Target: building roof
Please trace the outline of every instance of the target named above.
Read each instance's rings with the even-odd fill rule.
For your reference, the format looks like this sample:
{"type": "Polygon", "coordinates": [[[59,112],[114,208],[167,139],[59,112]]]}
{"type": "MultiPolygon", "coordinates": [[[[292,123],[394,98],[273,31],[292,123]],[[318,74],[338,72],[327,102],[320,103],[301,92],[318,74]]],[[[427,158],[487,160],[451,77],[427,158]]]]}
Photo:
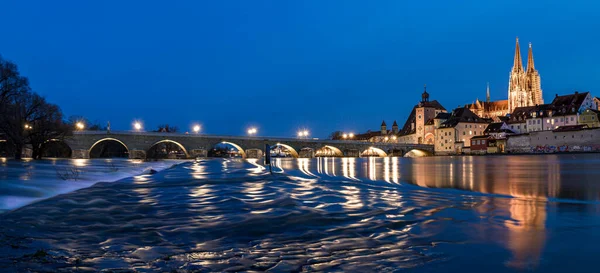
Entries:
{"type": "Polygon", "coordinates": [[[490,123],[486,129],[484,130],[484,134],[487,134],[491,132],[494,133],[499,132],[502,130],[502,126],[506,123],[502,122],[496,122],[494,123],[490,123]]]}
{"type": "Polygon", "coordinates": [[[432,100],[434,101],[429,101],[421,102],[416,106],[421,107],[434,108],[438,110],[447,110],[436,100],[432,100]]]}
{"type": "Polygon", "coordinates": [[[503,100],[487,102],[483,101],[476,100],[473,104],[468,105],[468,109],[469,108],[473,110],[478,109],[482,109],[487,112],[494,111],[508,111],[508,100],[503,100]]]}
{"type": "Polygon", "coordinates": [[[489,123],[492,121],[489,119],[481,118],[474,113],[466,107],[461,107],[463,108],[458,108],[453,110],[451,116],[445,121],[440,125],[440,128],[447,128],[454,127],[458,124],[462,122],[475,123],[489,123]]]}
{"type": "Polygon", "coordinates": [[[585,124],[581,124],[583,125],[575,125],[561,126],[551,131],[556,132],[561,132],[574,131],[578,131],[589,127],[585,124]]]}
{"type": "Polygon", "coordinates": [[[600,111],[598,110],[590,109],[586,109],[586,111],[588,111],[597,114],[595,115],[600,115],[600,111]]]}
{"type": "Polygon", "coordinates": [[[385,122],[386,121],[382,121],[381,127],[382,126],[387,126],[385,122]]]}
{"type": "Polygon", "coordinates": [[[489,135],[481,135],[479,136],[475,136],[471,137],[471,140],[484,139],[494,138],[489,135]]]}
{"type": "Polygon", "coordinates": [[[438,113],[434,119],[440,119],[445,120],[449,119],[452,115],[452,113],[445,112],[441,112],[439,113],[438,113]]]}
{"type": "Polygon", "coordinates": [[[560,96],[556,95],[554,99],[551,104],[556,107],[574,105],[579,105],[579,106],[583,103],[589,92],[584,92],[582,93],[576,92],[573,94],[566,95],[560,96]]]}

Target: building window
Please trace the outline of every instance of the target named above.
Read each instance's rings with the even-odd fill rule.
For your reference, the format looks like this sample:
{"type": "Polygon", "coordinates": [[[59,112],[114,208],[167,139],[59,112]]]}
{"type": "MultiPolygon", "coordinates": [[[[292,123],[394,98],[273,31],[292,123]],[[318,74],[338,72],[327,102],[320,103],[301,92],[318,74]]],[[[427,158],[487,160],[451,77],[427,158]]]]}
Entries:
{"type": "Polygon", "coordinates": [[[421,115],[418,115],[418,119],[420,120],[421,119],[421,115]]]}
{"type": "Polygon", "coordinates": [[[486,142],[487,141],[483,140],[482,139],[481,144],[485,144],[486,142]]]}
{"type": "Polygon", "coordinates": [[[560,118],[560,121],[563,122],[564,121],[563,118],[560,118]]]}
{"type": "Polygon", "coordinates": [[[541,124],[541,120],[537,120],[537,124],[541,124]]]}
{"type": "Polygon", "coordinates": [[[463,131],[463,135],[466,135],[466,131],[463,131]]]}
{"type": "Polygon", "coordinates": [[[572,120],[570,121],[574,121],[574,117],[569,118],[572,120]]]}
{"type": "Polygon", "coordinates": [[[472,131],[469,131],[469,134],[472,135],[472,131]]]}

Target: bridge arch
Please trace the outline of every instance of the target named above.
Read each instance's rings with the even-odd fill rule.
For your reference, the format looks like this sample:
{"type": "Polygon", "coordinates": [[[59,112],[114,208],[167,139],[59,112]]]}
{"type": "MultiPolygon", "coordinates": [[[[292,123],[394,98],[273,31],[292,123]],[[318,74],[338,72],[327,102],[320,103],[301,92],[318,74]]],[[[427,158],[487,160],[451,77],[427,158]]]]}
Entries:
{"type": "Polygon", "coordinates": [[[189,158],[190,156],[188,152],[184,146],[180,143],[179,142],[168,139],[163,139],[165,140],[161,140],[154,143],[148,148],[146,152],[147,156],[151,155],[150,154],[150,152],[156,145],[164,143],[171,143],[176,145],[184,152],[185,156],[185,158],[189,158]]]}
{"type": "Polygon", "coordinates": [[[114,138],[103,138],[93,143],[95,144],[92,144],[88,151],[90,157],[91,159],[93,154],[92,152],[93,150],[98,144],[109,141],[116,142],[123,146],[124,147],[128,155],[130,154],[130,150],[128,146],[125,143],[118,139],[114,138]]]}
{"type": "Polygon", "coordinates": [[[424,157],[431,156],[434,154],[429,151],[418,149],[413,149],[405,153],[404,157],[409,157],[413,158],[418,157],[424,157]]]}
{"type": "Polygon", "coordinates": [[[369,148],[363,151],[360,155],[363,156],[371,157],[371,156],[386,157],[388,156],[386,152],[379,148],[373,147],[369,147],[369,148]]]}
{"type": "Polygon", "coordinates": [[[299,155],[298,151],[291,146],[286,144],[280,143],[278,143],[273,146],[273,147],[280,146],[286,148],[288,152],[293,156],[291,157],[298,158],[299,156],[299,155]]]}
{"type": "Polygon", "coordinates": [[[327,145],[324,146],[316,150],[314,156],[317,157],[323,157],[321,156],[330,157],[334,156],[337,157],[343,157],[344,155],[342,151],[340,149],[333,146],[327,145]]]}
{"type": "Polygon", "coordinates": [[[226,144],[230,145],[234,147],[239,151],[242,156],[242,158],[246,158],[247,156],[245,150],[239,145],[235,143],[226,141],[222,141],[219,143],[226,144]]]}

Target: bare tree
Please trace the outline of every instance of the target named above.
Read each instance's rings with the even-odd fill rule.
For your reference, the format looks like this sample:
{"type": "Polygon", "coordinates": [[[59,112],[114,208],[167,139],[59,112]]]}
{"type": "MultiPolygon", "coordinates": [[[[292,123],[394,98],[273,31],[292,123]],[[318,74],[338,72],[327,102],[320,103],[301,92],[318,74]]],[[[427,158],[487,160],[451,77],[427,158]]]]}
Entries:
{"type": "Polygon", "coordinates": [[[31,92],[27,78],[20,75],[15,64],[0,58],[0,133],[3,133],[9,145],[14,148],[14,155],[16,159],[20,159],[23,147],[27,144],[32,144],[34,158],[40,158],[46,142],[55,139],[62,139],[65,135],[69,133],[69,126],[62,121],[62,114],[60,108],[54,104],[50,104],[42,97],[35,93],[31,92]]]}

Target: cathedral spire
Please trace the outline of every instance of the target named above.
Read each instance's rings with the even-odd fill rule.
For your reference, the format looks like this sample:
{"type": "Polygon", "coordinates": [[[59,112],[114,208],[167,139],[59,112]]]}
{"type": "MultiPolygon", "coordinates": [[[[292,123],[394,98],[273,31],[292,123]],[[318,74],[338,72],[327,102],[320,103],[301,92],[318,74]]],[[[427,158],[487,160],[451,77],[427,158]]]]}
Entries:
{"type": "Polygon", "coordinates": [[[486,95],[486,102],[488,102],[489,104],[490,100],[490,93],[489,82],[487,82],[486,95]]]}
{"type": "Polygon", "coordinates": [[[518,72],[523,71],[522,61],[520,53],[520,49],[518,37],[516,39],[516,44],[514,60],[513,68],[513,72],[518,72]]]}
{"type": "Polygon", "coordinates": [[[535,70],[534,63],[533,55],[532,50],[532,45],[533,44],[529,43],[528,56],[527,67],[527,71],[533,71],[535,70]]]}

